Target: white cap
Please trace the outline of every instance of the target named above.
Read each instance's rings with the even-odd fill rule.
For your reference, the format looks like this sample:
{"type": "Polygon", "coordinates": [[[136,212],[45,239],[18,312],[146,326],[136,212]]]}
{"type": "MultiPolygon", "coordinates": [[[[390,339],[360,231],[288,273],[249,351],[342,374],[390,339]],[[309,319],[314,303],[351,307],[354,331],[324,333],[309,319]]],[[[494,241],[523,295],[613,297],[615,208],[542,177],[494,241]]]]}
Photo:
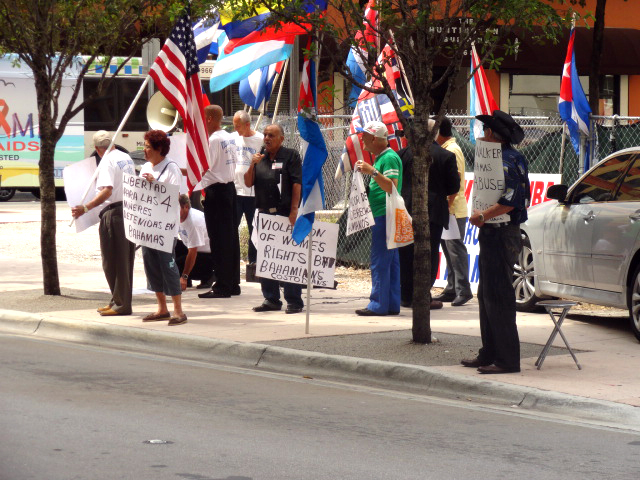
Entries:
{"type": "Polygon", "coordinates": [[[366,124],[364,128],[355,128],[359,132],[366,132],[374,136],[374,137],[387,139],[388,134],[388,130],[386,125],[381,122],[377,121],[371,121],[366,124]]]}
{"type": "Polygon", "coordinates": [[[111,142],[111,137],[110,133],[104,130],[100,130],[94,133],[93,138],[94,147],[100,147],[105,148],[109,146],[111,142]]]}

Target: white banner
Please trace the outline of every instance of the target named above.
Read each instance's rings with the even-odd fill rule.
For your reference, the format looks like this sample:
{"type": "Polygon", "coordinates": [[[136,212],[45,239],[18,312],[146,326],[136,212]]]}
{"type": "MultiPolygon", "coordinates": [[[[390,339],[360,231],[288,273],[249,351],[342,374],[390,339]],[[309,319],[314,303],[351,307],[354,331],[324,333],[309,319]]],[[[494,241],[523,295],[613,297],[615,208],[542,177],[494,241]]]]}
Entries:
{"type": "MultiPolygon", "coordinates": [[[[308,275],[307,271],[309,244],[309,235],[301,244],[296,245],[291,236],[293,228],[288,217],[263,214],[258,214],[254,230],[257,237],[256,246],[257,250],[256,275],[260,277],[297,284],[307,284],[308,275]]],[[[338,224],[319,222],[313,223],[312,244],[311,279],[314,286],[333,288],[336,262],[336,255],[338,235],[338,224]]]]}
{"type": "MultiPolygon", "coordinates": [[[[496,203],[501,196],[505,187],[505,183],[502,156],[502,145],[499,143],[482,141],[478,140],[475,149],[474,174],[475,179],[474,183],[472,199],[472,210],[485,210],[496,203]]],[[[510,218],[508,214],[504,214],[493,218],[486,221],[486,223],[500,223],[509,222],[510,218]]]]}
{"type": "MultiPolygon", "coordinates": [[[[469,278],[473,293],[477,291],[479,275],[478,264],[479,245],[478,242],[478,228],[470,224],[467,219],[466,227],[459,233],[468,251],[469,261],[469,278]]],[[[549,200],[546,196],[546,192],[549,186],[559,183],[561,179],[560,174],[533,174],[529,173],[531,196],[529,205],[533,206],[549,200]]],[[[445,256],[440,248],[440,260],[438,272],[435,284],[436,287],[444,288],[447,283],[448,271],[445,256]]],[[[474,183],[474,173],[465,173],[465,196],[467,200],[468,210],[468,215],[470,215],[472,206],[469,200],[474,183]]]]}
{"type": "MultiPolygon", "coordinates": [[[[90,157],[67,166],[63,170],[64,188],[67,202],[71,208],[82,204],[84,191],[92,178],[97,167],[95,157],[90,157]]],[[[91,226],[99,223],[99,214],[103,206],[98,206],[75,220],[76,233],[80,233],[91,226]]],[[[88,191],[89,192],[85,201],[93,199],[96,193],[96,183],[95,179],[88,191]]]]}
{"type": "Polygon", "coordinates": [[[179,223],[179,186],[155,181],[150,183],[143,178],[123,173],[123,209],[125,232],[126,238],[136,244],[167,252],[172,252],[174,239],[177,234],[179,223]]]}
{"type": "Polygon", "coordinates": [[[374,220],[364,185],[362,173],[355,171],[352,176],[352,181],[349,199],[349,204],[347,224],[347,236],[370,227],[374,224],[374,220]]]}

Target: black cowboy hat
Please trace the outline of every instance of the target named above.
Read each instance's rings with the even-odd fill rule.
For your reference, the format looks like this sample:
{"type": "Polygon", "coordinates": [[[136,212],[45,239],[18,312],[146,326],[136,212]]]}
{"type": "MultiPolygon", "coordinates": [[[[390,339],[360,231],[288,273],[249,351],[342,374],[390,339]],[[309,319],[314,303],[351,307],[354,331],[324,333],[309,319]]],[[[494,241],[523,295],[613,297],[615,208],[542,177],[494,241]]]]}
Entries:
{"type": "Polygon", "coordinates": [[[523,140],[525,135],[523,130],[509,114],[499,110],[494,110],[492,115],[479,115],[474,117],[482,122],[489,128],[498,134],[507,142],[514,144],[518,144],[523,140]]]}

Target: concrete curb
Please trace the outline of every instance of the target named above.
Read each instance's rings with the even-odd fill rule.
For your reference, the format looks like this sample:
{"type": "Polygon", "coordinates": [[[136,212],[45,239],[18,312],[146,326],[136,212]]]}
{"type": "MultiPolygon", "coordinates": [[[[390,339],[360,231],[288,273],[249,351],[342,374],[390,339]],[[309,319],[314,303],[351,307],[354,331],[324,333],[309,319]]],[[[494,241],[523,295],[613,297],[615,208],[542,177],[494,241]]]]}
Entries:
{"type": "Polygon", "coordinates": [[[640,409],[628,405],[576,396],[443,372],[429,367],[311,352],[260,344],[239,342],[107,324],[90,321],[79,322],[48,316],[0,309],[0,332],[46,338],[199,361],[237,366],[295,375],[362,383],[449,399],[464,400],[555,415],[627,429],[640,430],[640,409]]]}

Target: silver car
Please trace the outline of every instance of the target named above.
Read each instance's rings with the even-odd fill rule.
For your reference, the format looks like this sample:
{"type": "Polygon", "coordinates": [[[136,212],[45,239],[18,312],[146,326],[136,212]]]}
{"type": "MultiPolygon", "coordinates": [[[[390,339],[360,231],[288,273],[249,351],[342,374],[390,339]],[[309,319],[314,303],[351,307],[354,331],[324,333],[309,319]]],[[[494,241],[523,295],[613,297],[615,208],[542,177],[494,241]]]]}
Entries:
{"type": "Polygon", "coordinates": [[[524,249],[514,269],[514,285],[516,289],[517,306],[520,311],[531,311],[542,298],[557,297],[606,306],[628,309],[633,333],[640,341],[640,146],[616,152],[595,165],[572,186],[554,185],[548,188],[547,197],[553,200],[531,207],[528,212],[529,220],[521,225],[524,243],[524,249]]]}

